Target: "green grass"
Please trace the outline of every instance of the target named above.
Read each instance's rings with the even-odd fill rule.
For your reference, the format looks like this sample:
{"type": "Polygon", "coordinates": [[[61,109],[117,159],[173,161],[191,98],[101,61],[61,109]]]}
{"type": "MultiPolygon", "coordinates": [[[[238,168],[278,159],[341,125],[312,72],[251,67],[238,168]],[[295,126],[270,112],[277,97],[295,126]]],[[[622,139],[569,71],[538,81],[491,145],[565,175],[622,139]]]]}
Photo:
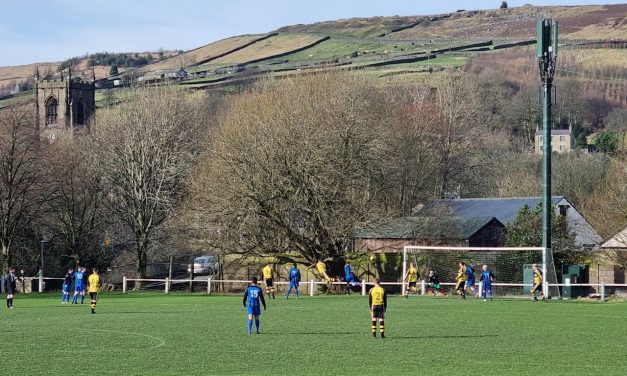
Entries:
{"type": "Polygon", "coordinates": [[[623,350],[626,335],[627,303],[608,304],[569,302],[534,303],[527,300],[496,300],[490,304],[475,300],[461,302],[453,298],[413,298],[406,302],[398,297],[391,297],[386,320],[387,336],[385,340],[370,338],[366,297],[320,296],[287,301],[282,298],[268,302],[268,310],[262,313],[262,335],[245,335],[245,315],[239,296],[171,295],[142,293],[125,295],[102,294],[96,315],[89,315],[89,305],[61,305],[57,295],[16,296],[14,311],[3,309],[0,313],[0,342],[5,345],[2,370],[13,374],[58,375],[86,372],[93,375],[288,375],[453,375],[463,373],[489,375],[623,375],[627,366],[627,353],[623,350]]]}

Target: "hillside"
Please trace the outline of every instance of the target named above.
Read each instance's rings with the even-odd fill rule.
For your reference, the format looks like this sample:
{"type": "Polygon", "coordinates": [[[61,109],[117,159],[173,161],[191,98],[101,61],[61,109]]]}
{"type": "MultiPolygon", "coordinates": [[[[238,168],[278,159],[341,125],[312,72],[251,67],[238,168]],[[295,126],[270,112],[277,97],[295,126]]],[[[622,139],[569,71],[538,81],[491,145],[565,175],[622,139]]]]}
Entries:
{"type": "MultiPolygon", "coordinates": [[[[233,36],[142,67],[124,82],[129,82],[145,74],[151,78],[145,82],[166,79],[165,71],[173,72],[183,67],[188,72],[188,77],[181,77],[181,83],[190,88],[204,89],[237,85],[268,75],[285,76],[325,70],[347,70],[378,77],[383,85],[402,85],[429,80],[433,73],[447,68],[467,66],[472,59],[475,71],[478,65],[493,65],[495,70],[512,77],[512,82],[527,84],[535,66],[533,55],[528,45],[535,43],[535,22],[543,17],[556,17],[560,25],[560,40],[565,58],[557,74],[573,76],[573,71],[589,87],[596,87],[614,100],[627,106],[624,68],[627,64],[627,4],[597,6],[524,7],[476,11],[462,10],[445,14],[425,16],[355,18],[283,27],[265,34],[233,36]],[[607,77],[620,81],[608,83],[607,77]]],[[[31,76],[35,65],[20,67],[0,67],[0,83],[31,76]]],[[[96,66],[97,78],[107,77],[110,66],[96,66]]],[[[54,70],[55,64],[48,64],[46,69],[54,70]]],[[[85,67],[84,61],[76,66],[85,67]]]]}

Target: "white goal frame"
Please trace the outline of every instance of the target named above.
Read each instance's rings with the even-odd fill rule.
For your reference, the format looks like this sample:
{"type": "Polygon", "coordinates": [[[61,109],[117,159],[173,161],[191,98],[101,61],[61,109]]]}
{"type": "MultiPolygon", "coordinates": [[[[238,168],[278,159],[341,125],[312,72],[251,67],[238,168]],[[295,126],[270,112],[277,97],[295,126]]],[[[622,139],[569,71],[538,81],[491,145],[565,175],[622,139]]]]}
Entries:
{"type": "Polygon", "coordinates": [[[547,254],[548,248],[544,247],[464,247],[458,246],[454,247],[442,246],[431,246],[409,245],[405,245],[403,248],[403,262],[402,285],[402,294],[405,295],[407,287],[407,282],[404,280],[407,272],[408,250],[413,249],[413,250],[426,251],[430,250],[447,252],[445,251],[488,252],[509,252],[532,251],[541,252],[542,256],[542,270],[543,278],[542,289],[544,296],[548,296],[549,289],[548,288],[547,261],[547,254]]]}

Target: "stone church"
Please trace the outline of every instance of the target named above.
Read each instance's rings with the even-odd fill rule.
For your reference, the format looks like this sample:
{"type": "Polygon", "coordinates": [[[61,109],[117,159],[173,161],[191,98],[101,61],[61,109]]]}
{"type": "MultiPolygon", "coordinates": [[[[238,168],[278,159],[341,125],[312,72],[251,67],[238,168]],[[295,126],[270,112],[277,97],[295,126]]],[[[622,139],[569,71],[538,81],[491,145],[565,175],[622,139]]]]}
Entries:
{"type": "Polygon", "coordinates": [[[82,127],[88,127],[90,119],[95,113],[95,77],[92,70],[92,80],[88,81],[72,76],[71,69],[66,72],[62,72],[60,77],[52,78],[40,78],[37,70],[34,87],[35,103],[35,119],[37,129],[52,134],[60,130],[77,130],[82,127]]]}

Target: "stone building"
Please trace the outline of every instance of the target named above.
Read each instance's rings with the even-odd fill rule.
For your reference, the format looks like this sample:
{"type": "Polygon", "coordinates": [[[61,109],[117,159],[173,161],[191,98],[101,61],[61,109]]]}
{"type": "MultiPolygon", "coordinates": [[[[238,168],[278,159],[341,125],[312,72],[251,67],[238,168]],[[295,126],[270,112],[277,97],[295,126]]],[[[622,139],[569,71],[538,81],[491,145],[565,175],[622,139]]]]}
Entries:
{"type": "Polygon", "coordinates": [[[95,114],[95,78],[92,72],[92,81],[86,81],[78,77],[73,77],[71,71],[62,72],[60,77],[54,78],[40,78],[37,70],[34,86],[35,114],[36,127],[40,130],[52,134],[59,130],[74,130],[84,126],[88,126],[90,118],[95,114]]]}
{"type": "MultiPolygon", "coordinates": [[[[560,154],[565,153],[569,153],[574,150],[574,139],[571,126],[569,129],[551,129],[551,143],[552,151],[560,154]]],[[[535,141],[535,154],[541,155],[543,152],[543,138],[542,131],[536,128],[535,141]]]]}

